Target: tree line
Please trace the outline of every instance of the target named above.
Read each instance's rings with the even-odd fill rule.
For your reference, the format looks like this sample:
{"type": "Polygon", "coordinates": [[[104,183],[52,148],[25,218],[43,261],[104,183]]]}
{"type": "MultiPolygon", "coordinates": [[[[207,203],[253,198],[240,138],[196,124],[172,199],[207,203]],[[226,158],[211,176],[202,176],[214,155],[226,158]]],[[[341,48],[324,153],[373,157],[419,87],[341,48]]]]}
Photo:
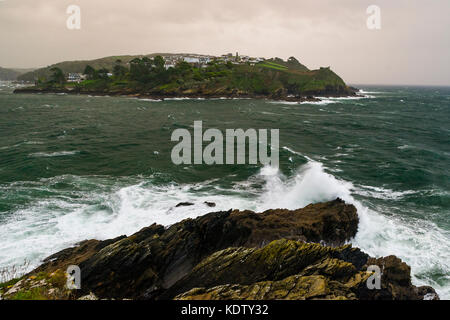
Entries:
{"type": "MultiPolygon", "coordinates": [[[[135,81],[146,85],[153,86],[169,83],[174,81],[180,83],[190,79],[197,81],[202,81],[208,78],[222,76],[228,73],[232,68],[232,63],[219,63],[215,61],[209,62],[205,68],[193,65],[182,60],[177,62],[173,67],[166,68],[166,62],[162,56],[156,56],[153,58],[145,57],[139,58],[135,58],[126,64],[120,59],[116,60],[112,69],[102,68],[96,69],[89,65],[86,66],[83,73],[87,80],[122,81],[135,81]]],[[[49,80],[44,83],[49,85],[65,85],[66,79],[63,71],[57,67],[50,68],[51,73],[49,80]]]]}

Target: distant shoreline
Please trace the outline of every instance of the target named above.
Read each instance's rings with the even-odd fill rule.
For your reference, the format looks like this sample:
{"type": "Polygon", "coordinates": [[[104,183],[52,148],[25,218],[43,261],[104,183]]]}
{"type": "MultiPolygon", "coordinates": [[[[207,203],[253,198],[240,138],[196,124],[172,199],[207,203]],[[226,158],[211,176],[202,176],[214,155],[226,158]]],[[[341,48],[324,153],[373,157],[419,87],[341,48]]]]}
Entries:
{"type": "MultiPolygon", "coordinates": [[[[111,92],[107,91],[87,91],[71,90],[66,88],[62,89],[46,89],[29,87],[27,88],[18,88],[13,91],[14,94],[59,94],[82,95],[102,96],[121,97],[130,97],[140,99],[144,99],[161,100],[178,98],[183,99],[247,99],[268,100],[294,102],[317,102],[322,101],[321,99],[311,95],[305,96],[282,96],[266,95],[244,94],[221,94],[217,95],[211,94],[170,94],[162,95],[145,93],[114,91],[111,92]]],[[[331,98],[329,97],[341,98],[358,96],[356,87],[354,89],[353,94],[319,93],[320,97],[331,98]]]]}

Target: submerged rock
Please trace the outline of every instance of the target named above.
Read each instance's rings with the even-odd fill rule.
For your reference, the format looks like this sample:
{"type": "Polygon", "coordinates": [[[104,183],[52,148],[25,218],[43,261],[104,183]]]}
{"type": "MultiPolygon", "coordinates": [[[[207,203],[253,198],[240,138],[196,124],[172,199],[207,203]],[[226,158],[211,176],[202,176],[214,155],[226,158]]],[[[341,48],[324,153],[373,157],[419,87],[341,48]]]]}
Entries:
{"type": "Polygon", "coordinates": [[[216,203],[212,202],[211,202],[206,201],[203,203],[209,207],[215,207],[216,205],[216,203]]]}
{"type": "Polygon", "coordinates": [[[180,202],[182,203],[178,203],[175,207],[191,206],[195,205],[193,204],[195,203],[187,202],[180,202]]]}

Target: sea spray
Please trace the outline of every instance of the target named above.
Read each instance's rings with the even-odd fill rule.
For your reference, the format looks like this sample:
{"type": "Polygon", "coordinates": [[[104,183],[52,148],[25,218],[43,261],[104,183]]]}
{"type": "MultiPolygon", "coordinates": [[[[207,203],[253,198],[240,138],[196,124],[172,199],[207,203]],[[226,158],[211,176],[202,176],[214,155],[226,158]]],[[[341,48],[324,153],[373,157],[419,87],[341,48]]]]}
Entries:
{"type": "Polygon", "coordinates": [[[312,201],[326,201],[338,196],[356,205],[360,219],[359,231],[352,243],[373,255],[396,255],[412,266],[413,283],[433,285],[443,298],[450,298],[449,259],[450,183],[448,167],[449,102],[450,92],[448,88],[389,87],[365,88],[363,94],[376,96],[371,99],[327,99],[334,103],[288,105],[259,100],[198,100],[149,102],[141,100],[115,97],[91,98],[73,95],[13,95],[11,87],[2,87],[0,94],[0,127],[5,134],[0,136],[0,265],[22,264],[28,258],[36,265],[46,256],[86,238],[104,239],[119,235],[133,233],[154,222],[168,225],[185,218],[230,208],[260,210],[268,208],[302,206],[312,201]],[[170,160],[170,133],[177,128],[189,128],[196,119],[203,119],[209,126],[223,130],[230,128],[280,128],[280,143],[287,148],[280,148],[280,168],[279,172],[261,171],[259,165],[213,166],[173,165],[170,160]],[[177,202],[193,202],[193,206],[176,208],[177,202]],[[204,201],[215,202],[214,210],[206,205],[204,201]],[[60,156],[52,153],[80,151],[60,156]],[[41,144],[28,144],[23,141],[39,141],[41,144]]]}

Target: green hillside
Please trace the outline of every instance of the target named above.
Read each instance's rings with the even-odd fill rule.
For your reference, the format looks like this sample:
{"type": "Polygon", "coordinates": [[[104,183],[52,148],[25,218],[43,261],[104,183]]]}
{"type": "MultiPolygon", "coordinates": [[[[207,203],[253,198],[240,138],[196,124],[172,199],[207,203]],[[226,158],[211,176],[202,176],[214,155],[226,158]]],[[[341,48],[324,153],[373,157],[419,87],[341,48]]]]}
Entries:
{"type": "Polygon", "coordinates": [[[303,65],[296,59],[297,58],[291,57],[286,61],[285,61],[279,58],[275,58],[266,60],[262,63],[260,63],[260,66],[262,66],[273,69],[283,71],[291,70],[296,71],[301,71],[305,72],[310,70],[305,66],[303,65]]]}
{"type": "Polygon", "coordinates": [[[285,61],[279,58],[268,59],[258,63],[240,62],[233,60],[226,61],[218,59],[202,65],[180,61],[173,67],[166,69],[166,63],[160,55],[154,54],[145,56],[117,56],[88,61],[80,61],[64,62],[23,75],[20,79],[39,79],[36,90],[63,90],[77,93],[93,93],[117,95],[124,95],[179,96],[238,96],[259,97],[264,96],[272,98],[303,97],[315,95],[347,95],[355,93],[348,87],[342,79],[329,68],[321,68],[317,70],[310,70],[293,57],[285,61]],[[87,73],[87,79],[79,83],[67,83],[64,75],[70,72],[87,73]],[[107,76],[111,72],[114,76],[107,76]]]}
{"type": "MultiPolygon", "coordinates": [[[[136,58],[140,58],[147,57],[151,58],[162,54],[154,53],[156,54],[140,55],[134,55],[112,56],[91,60],[66,61],[58,63],[42,68],[37,69],[23,74],[18,77],[18,80],[29,81],[33,81],[37,80],[41,78],[49,78],[51,74],[50,69],[56,67],[61,69],[65,74],[72,73],[82,73],[87,65],[89,65],[96,69],[100,69],[105,68],[111,71],[117,60],[121,60],[125,64],[136,58]]],[[[169,54],[163,54],[166,55],[171,55],[169,54]]]]}

